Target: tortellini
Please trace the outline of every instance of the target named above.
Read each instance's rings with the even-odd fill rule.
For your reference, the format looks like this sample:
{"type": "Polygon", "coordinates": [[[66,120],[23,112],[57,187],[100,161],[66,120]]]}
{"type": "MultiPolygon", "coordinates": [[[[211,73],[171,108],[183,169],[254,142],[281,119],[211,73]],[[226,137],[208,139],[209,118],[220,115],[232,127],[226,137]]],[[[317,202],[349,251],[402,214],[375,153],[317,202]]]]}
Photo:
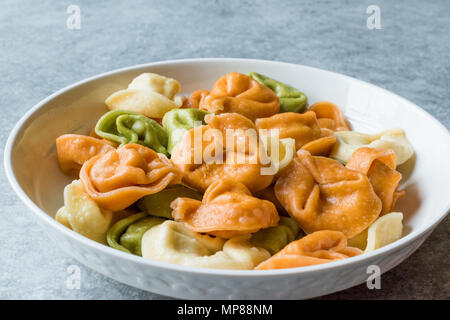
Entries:
{"type": "Polygon", "coordinates": [[[180,223],[172,221],[167,221],[148,230],[144,235],[142,239],[142,256],[145,258],[193,267],[223,269],[252,269],[257,265],[270,257],[270,253],[264,249],[252,246],[249,241],[250,236],[246,235],[226,240],[216,237],[215,238],[197,233],[190,230],[180,223]]]}
{"type": "Polygon", "coordinates": [[[347,239],[344,234],[338,231],[322,230],[310,234],[296,241],[290,243],[280,251],[269,259],[264,261],[254,269],[258,270],[279,269],[301,267],[321,264],[351,257],[356,256],[362,253],[360,249],[347,246],[347,239]]]}
{"type": "Polygon", "coordinates": [[[168,135],[168,142],[167,149],[169,153],[172,153],[173,148],[180,142],[186,132],[194,127],[199,126],[205,124],[204,119],[205,115],[209,113],[206,111],[194,108],[184,108],[180,109],[175,109],[170,111],[165,114],[162,120],[162,124],[168,135]]]}
{"type": "Polygon", "coordinates": [[[295,240],[300,232],[300,227],[294,219],[286,217],[280,217],[279,225],[261,230],[253,234],[250,241],[254,246],[263,248],[269,251],[273,255],[279,251],[289,243],[295,240]]]}
{"type": "Polygon", "coordinates": [[[170,99],[174,99],[176,95],[180,90],[180,83],[176,80],[172,78],[165,77],[158,74],[152,73],[144,73],[133,79],[128,88],[132,89],[143,90],[149,90],[160,94],[170,99]]]}
{"type": "Polygon", "coordinates": [[[279,217],[275,207],[271,202],[253,197],[249,190],[243,184],[230,179],[221,179],[210,186],[206,191],[201,201],[188,198],[178,198],[172,202],[171,207],[173,208],[172,215],[175,220],[183,222],[188,228],[196,232],[206,233],[224,238],[231,238],[238,235],[253,233],[263,228],[267,228],[277,225],[279,217]]]}
{"type": "Polygon", "coordinates": [[[232,72],[221,77],[214,85],[210,92],[202,98],[200,93],[199,109],[200,108],[216,114],[235,112],[243,115],[253,121],[258,118],[268,117],[278,113],[280,106],[280,101],[278,97],[272,90],[246,75],[236,72],[232,72]]]}
{"type": "Polygon", "coordinates": [[[196,109],[200,108],[200,106],[204,101],[204,99],[208,96],[209,92],[208,90],[197,90],[193,92],[189,95],[189,96],[185,102],[184,107],[187,108],[196,108],[196,109]]]}
{"type": "Polygon", "coordinates": [[[411,145],[406,138],[405,133],[402,129],[396,128],[383,131],[377,134],[367,134],[350,131],[343,131],[334,133],[336,134],[337,142],[329,156],[345,164],[347,163],[355,150],[361,147],[366,147],[378,149],[392,149],[396,156],[396,164],[398,165],[402,164],[412,157],[414,153],[414,151],[411,145]]]}
{"type": "Polygon", "coordinates": [[[260,135],[261,141],[264,147],[264,150],[267,154],[270,159],[272,165],[274,169],[274,173],[277,173],[281,170],[288,166],[294,157],[295,153],[295,140],[291,138],[277,139],[273,136],[269,135],[264,136],[260,135]]]}
{"type": "Polygon", "coordinates": [[[398,198],[404,195],[404,191],[397,191],[397,188],[402,176],[396,169],[396,158],[395,153],[391,150],[381,150],[363,147],[356,150],[345,167],[361,172],[367,176],[375,192],[382,202],[382,208],[381,215],[385,214],[392,211],[398,198]]]}
{"type": "Polygon", "coordinates": [[[127,89],[117,91],[108,97],[105,101],[106,105],[112,110],[125,110],[139,113],[151,118],[162,118],[166,112],[172,109],[180,107],[183,102],[182,98],[174,96],[180,91],[180,83],[174,79],[165,77],[154,73],[143,73],[134,79],[129,85],[127,89]]]}
{"type": "Polygon", "coordinates": [[[286,210],[300,225],[307,234],[320,230],[335,230],[340,231],[348,237],[352,237],[360,233],[377,219],[382,209],[382,204],[366,175],[360,172],[346,168],[338,162],[330,158],[312,156],[304,150],[299,150],[295,159],[280,175],[275,185],[275,195],[286,210]]]}
{"type": "Polygon", "coordinates": [[[325,128],[321,128],[321,137],[318,139],[309,142],[303,145],[300,149],[307,151],[312,155],[317,156],[323,156],[328,157],[332,149],[336,142],[335,133],[331,130],[325,128]]]}
{"type": "Polygon", "coordinates": [[[342,112],[339,107],[330,102],[322,101],[314,104],[307,110],[315,112],[320,127],[334,131],[349,131],[350,128],[342,112]]]}
{"type": "Polygon", "coordinates": [[[93,240],[101,243],[106,244],[106,234],[112,221],[113,215],[111,211],[102,208],[94,201],[93,201],[85,191],[83,185],[79,180],[75,180],[64,188],[64,206],[57,211],[55,219],[62,224],[76,232],[93,240]]]}
{"type": "Polygon", "coordinates": [[[179,171],[165,156],[139,144],[127,144],[105,154],[94,157],[85,162],[80,172],[80,178],[89,196],[97,202],[102,207],[115,211],[119,211],[131,205],[141,198],[147,195],[156,193],[162,190],[170,184],[178,184],[181,179],[181,175],[179,171]]]}
{"type": "Polygon", "coordinates": [[[115,149],[114,147],[105,141],[88,136],[73,134],[66,134],[56,138],[56,145],[58,160],[62,171],[69,174],[78,175],[82,165],[88,160],[97,155],[102,154],[115,149]]]}
{"type": "Polygon", "coordinates": [[[403,223],[402,225],[403,215],[401,212],[393,212],[386,214],[379,218],[367,229],[360,234],[348,240],[349,245],[360,248],[366,252],[369,252],[377,249],[396,241],[401,238],[403,231],[403,223]]]}
{"type": "Polygon", "coordinates": [[[332,149],[336,141],[333,131],[320,127],[315,113],[311,111],[308,111],[302,114],[291,112],[280,113],[270,117],[258,119],[255,122],[261,136],[268,135],[278,134],[279,138],[283,139],[290,138],[295,140],[295,150],[302,149],[309,151],[312,155],[319,155],[328,156],[332,149]]]}
{"type": "Polygon", "coordinates": [[[144,73],[133,79],[126,89],[114,93],[104,101],[110,110],[101,117],[88,136],[68,134],[56,138],[57,157],[62,171],[80,177],[64,188],[64,205],[56,214],[56,220],[82,235],[121,251],[150,259],[187,266],[205,268],[263,270],[311,266],[351,257],[380,248],[401,238],[403,230],[403,213],[393,212],[396,201],[406,192],[397,190],[402,176],[396,169],[401,163],[412,164],[413,149],[402,129],[389,129],[373,135],[353,132],[339,107],[328,101],[318,102],[309,107],[306,95],[294,87],[255,72],[246,74],[231,72],[220,77],[210,90],[196,90],[187,99],[179,95],[181,85],[177,80],[152,73],[144,73]]]}
{"type": "Polygon", "coordinates": [[[142,255],[141,246],[141,241],[145,232],[151,228],[165,221],[164,219],[148,216],[145,212],[141,212],[128,217],[117,222],[107,231],[107,241],[109,245],[114,248],[128,253],[132,253],[136,255],[142,255]]]}
{"type": "Polygon", "coordinates": [[[95,132],[98,136],[116,143],[122,145],[129,143],[136,143],[141,144],[163,154],[168,155],[167,151],[168,137],[166,131],[155,121],[143,115],[125,110],[113,110],[103,115],[96,124],[95,132]]]}
{"type": "Polygon", "coordinates": [[[261,190],[270,185],[277,170],[272,167],[266,152],[260,152],[260,148],[264,149],[259,140],[256,128],[251,120],[237,113],[228,113],[219,115],[206,115],[205,120],[207,125],[190,129],[183,137],[172,152],[171,160],[184,174],[183,180],[185,184],[200,191],[204,191],[213,183],[219,180],[230,178],[242,183],[253,192],[261,190]]]}
{"type": "Polygon", "coordinates": [[[308,142],[321,138],[321,130],[319,126],[314,112],[307,112],[303,114],[288,112],[285,113],[281,113],[270,117],[258,119],[255,122],[256,126],[260,132],[261,135],[264,131],[266,135],[269,134],[271,130],[277,130],[280,139],[287,138],[291,138],[295,139],[295,146],[297,151],[299,149],[308,142]]]}
{"type": "Polygon", "coordinates": [[[373,224],[369,227],[367,234],[367,245],[364,252],[369,252],[375,250],[391,243],[401,238],[403,230],[403,226],[402,222],[403,218],[403,214],[399,212],[393,212],[382,216],[373,224]]]}
{"type": "Polygon", "coordinates": [[[280,112],[303,112],[307,105],[307,98],[305,94],[297,89],[291,86],[278,81],[263,75],[252,71],[249,75],[250,76],[261,84],[266,86],[273,90],[276,93],[280,100],[280,112]]]}
{"type": "Polygon", "coordinates": [[[202,200],[202,193],[190,188],[186,187],[182,185],[172,185],[167,187],[163,190],[157,193],[146,196],[141,199],[137,202],[137,206],[148,214],[150,215],[167,218],[168,219],[173,219],[172,214],[172,209],[170,206],[171,202],[180,197],[184,197],[198,200],[202,200]]]}

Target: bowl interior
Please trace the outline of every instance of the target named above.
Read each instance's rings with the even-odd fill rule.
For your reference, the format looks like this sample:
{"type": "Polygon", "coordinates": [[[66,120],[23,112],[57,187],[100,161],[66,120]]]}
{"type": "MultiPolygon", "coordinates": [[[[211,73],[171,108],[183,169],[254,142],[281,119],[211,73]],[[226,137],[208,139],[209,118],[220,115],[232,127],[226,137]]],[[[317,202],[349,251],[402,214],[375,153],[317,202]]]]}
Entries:
{"type": "Polygon", "coordinates": [[[405,213],[405,233],[419,232],[427,228],[432,222],[443,217],[449,207],[449,197],[446,191],[449,178],[450,143],[448,131],[429,115],[406,100],[377,87],[348,77],[325,71],[307,67],[267,61],[223,59],[207,59],[169,62],[131,68],[92,78],[61,91],[37,106],[19,128],[11,152],[12,170],[20,186],[30,199],[52,218],[63,202],[63,187],[72,181],[59,170],[56,154],[55,139],[60,135],[67,133],[88,134],[102,114],[107,111],[104,101],[114,91],[125,88],[133,78],[143,72],[152,72],[175,78],[182,84],[182,93],[187,94],[198,89],[209,89],[218,78],[226,73],[234,71],[245,73],[253,71],[273,77],[300,89],[308,96],[309,104],[323,100],[331,101],[340,107],[356,131],[372,133],[385,129],[396,127],[404,129],[416,153],[413,159],[402,165],[399,169],[403,174],[402,188],[406,188],[407,194],[397,204],[396,210],[405,213]]]}

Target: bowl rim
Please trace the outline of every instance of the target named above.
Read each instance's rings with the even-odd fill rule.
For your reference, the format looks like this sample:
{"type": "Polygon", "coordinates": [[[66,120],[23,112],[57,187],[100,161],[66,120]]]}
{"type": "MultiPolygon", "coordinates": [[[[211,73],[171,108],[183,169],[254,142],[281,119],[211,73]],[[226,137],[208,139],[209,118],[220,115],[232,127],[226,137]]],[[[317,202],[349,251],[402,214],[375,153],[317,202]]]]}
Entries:
{"type": "Polygon", "coordinates": [[[65,236],[88,247],[93,250],[99,250],[108,255],[127,260],[131,262],[150,267],[191,274],[202,274],[233,277],[239,276],[252,277],[284,276],[288,275],[307,274],[345,267],[349,265],[355,265],[383,255],[387,252],[400,250],[433,230],[447,215],[450,211],[450,198],[442,213],[433,217],[428,225],[413,231],[393,243],[373,251],[349,258],[318,265],[285,269],[265,270],[244,270],[214,269],[194,267],[153,260],[126,253],[96,242],[75,232],[59,223],[35,204],[22,189],[15,176],[12,166],[12,152],[19,133],[30,118],[51,100],[64,93],[87,83],[95,80],[124,72],[151,67],[178,64],[211,62],[260,63],[276,64],[301,67],[312,71],[328,73],[346,80],[372,87],[406,103],[431,121],[447,135],[450,149],[450,133],[444,125],[426,111],[410,101],[394,93],[373,84],[339,73],[305,65],[271,60],[238,58],[192,58],[190,59],[181,59],[160,61],[135,65],[116,69],[89,77],[69,85],[53,93],[36,104],[23,115],[10,132],[4,151],[4,166],[7,178],[14,191],[28,208],[44,222],[65,236]]]}

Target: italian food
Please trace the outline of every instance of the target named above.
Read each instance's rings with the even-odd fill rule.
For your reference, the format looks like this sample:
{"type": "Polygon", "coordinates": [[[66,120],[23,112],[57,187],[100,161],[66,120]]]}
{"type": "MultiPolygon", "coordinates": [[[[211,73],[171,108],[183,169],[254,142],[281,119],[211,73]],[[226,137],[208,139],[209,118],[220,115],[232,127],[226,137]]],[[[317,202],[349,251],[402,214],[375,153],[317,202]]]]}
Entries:
{"type": "Polygon", "coordinates": [[[383,247],[401,238],[403,234],[403,213],[395,211],[396,201],[406,193],[398,188],[403,176],[397,167],[414,157],[414,149],[401,128],[386,129],[376,134],[355,132],[339,106],[329,101],[308,101],[307,93],[284,80],[255,71],[247,74],[232,72],[221,76],[211,88],[200,88],[183,96],[181,84],[175,79],[152,73],[144,73],[129,81],[128,86],[110,94],[105,101],[105,112],[86,135],[68,132],[56,138],[57,159],[61,171],[76,180],[66,186],[61,196],[61,207],[54,218],[66,227],[92,240],[117,250],[144,258],[192,267],[221,269],[262,270],[307,267],[354,257],[383,247]]]}

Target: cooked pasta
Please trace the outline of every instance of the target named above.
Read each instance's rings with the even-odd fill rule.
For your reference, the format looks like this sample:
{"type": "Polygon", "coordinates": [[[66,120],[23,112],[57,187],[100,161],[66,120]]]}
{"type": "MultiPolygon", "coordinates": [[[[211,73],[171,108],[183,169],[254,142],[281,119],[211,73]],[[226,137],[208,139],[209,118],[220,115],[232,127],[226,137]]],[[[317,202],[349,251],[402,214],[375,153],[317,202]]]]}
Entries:
{"type": "Polygon", "coordinates": [[[297,89],[293,87],[276,80],[255,72],[252,72],[248,74],[255,80],[271,89],[276,93],[280,100],[280,112],[303,112],[307,105],[307,98],[305,94],[297,89]]]}
{"type": "Polygon", "coordinates": [[[336,138],[335,133],[331,130],[325,128],[321,128],[321,136],[317,139],[309,142],[303,145],[300,149],[307,151],[312,155],[317,156],[328,156],[332,150],[332,149],[336,142],[336,138]]]}
{"type": "Polygon", "coordinates": [[[168,155],[166,148],[168,144],[168,137],[166,131],[155,121],[145,116],[133,112],[121,110],[113,110],[103,115],[96,124],[95,132],[98,136],[116,143],[120,145],[131,143],[136,143],[141,144],[163,154],[168,155]]]}
{"type": "Polygon", "coordinates": [[[401,238],[403,230],[403,223],[402,225],[403,215],[401,212],[391,212],[380,217],[368,228],[358,235],[348,240],[349,245],[359,248],[367,252],[375,250],[391,243],[401,238]]]}
{"type": "Polygon", "coordinates": [[[73,134],[66,134],[56,138],[56,145],[58,160],[62,171],[69,174],[78,175],[82,165],[87,161],[93,157],[115,149],[112,145],[102,140],[88,136],[73,134]]]}
{"type": "Polygon", "coordinates": [[[368,178],[375,192],[382,202],[382,206],[381,215],[385,214],[392,211],[398,198],[404,195],[404,191],[397,191],[397,188],[402,176],[396,169],[396,158],[395,153],[391,150],[381,150],[363,147],[356,150],[345,167],[364,173],[368,178]]]}
{"type": "Polygon", "coordinates": [[[344,234],[338,231],[323,230],[317,231],[306,236],[299,240],[292,242],[272,257],[258,265],[255,269],[258,270],[277,269],[301,267],[326,263],[351,257],[361,254],[361,250],[357,248],[347,246],[347,239],[344,234]]]}
{"type": "Polygon", "coordinates": [[[259,118],[271,116],[277,113],[280,108],[280,101],[278,97],[272,90],[246,75],[234,72],[225,75],[216,82],[211,90],[204,98],[199,100],[199,108],[203,109],[216,114],[235,112],[240,114],[252,120],[259,118]]]}
{"type": "Polygon", "coordinates": [[[250,244],[248,240],[250,236],[242,236],[233,238],[229,240],[224,240],[218,237],[214,238],[191,231],[182,224],[174,221],[167,221],[157,226],[152,228],[145,233],[142,239],[142,257],[150,259],[188,266],[192,266],[204,268],[229,269],[252,269],[261,262],[270,257],[270,253],[264,249],[255,247],[250,244]]]}
{"type": "Polygon", "coordinates": [[[318,120],[319,125],[321,128],[325,128],[334,131],[346,131],[350,130],[348,123],[339,107],[334,104],[330,102],[324,101],[315,103],[307,110],[314,112],[318,120]]]}
{"type": "Polygon", "coordinates": [[[181,221],[190,229],[197,232],[207,233],[213,235],[225,238],[231,238],[238,235],[253,233],[263,228],[274,226],[278,223],[279,217],[275,207],[271,202],[253,197],[248,189],[243,184],[230,179],[223,179],[212,184],[206,191],[201,201],[188,198],[179,198],[172,202],[171,207],[173,208],[172,215],[176,221],[181,221]]]}
{"type": "Polygon", "coordinates": [[[163,190],[153,194],[146,196],[142,198],[136,203],[139,208],[143,211],[150,215],[159,217],[163,217],[169,219],[173,219],[172,214],[172,209],[170,206],[171,202],[178,198],[184,197],[192,199],[201,200],[203,195],[202,193],[190,188],[186,187],[182,185],[170,185],[163,190]]]}
{"type": "Polygon", "coordinates": [[[293,138],[295,141],[295,146],[297,150],[307,143],[320,138],[321,136],[321,131],[314,112],[307,112],[302,114],[291,112],[277,114],[266,118],[257,119],[255,123],[259,131],[265,130],[269,134],[271,130],[277,130],[280,139],[285,138],[293,138]]]}
{"type": "Polygon", "coordinates": [[[397,190],[402,177],[396,167],[412,158],[414,151],[403,130],[396,128],[373,134],[353,132],[342,111],[334,103],[326,101],[316,102],[307,109],[308,99],[301,90],[256,72],[246,74],[231,72],[220,77],[209,91],[200,89],[192,92],[187,99],[179,95],[181,85],[177,80],[152,73],[145,73],[134,78],[127,88],[114,93],[104,101],[110,110],[103,115],[88,135],[66,134],[56,138],[56,150],[61,171],[79,178],[64,188],[64,204],[55,215],[57,221],[84,236],[118,250],[145,258],[192,267],[224,269],[265,270],[311,266],[348,258],[383,247],[401,238],[403,230],[403,214],[395,211],[396,200],[406,192],[397,190]]]}
{"type": "Polygon", "coordinates": [[[205,120],[207,125],[190,129],[172,152],[171,160],[184,174],[183,181],[192,188],[204,191],[213,183],[224,178],[230,178],[242,183],[253,192],[261,190],[269,186],[276,171],[270,172],[270,161],[264,164],[260,151],[260,140],[253,122],[238,113],[228,113],[219,115],[206,115],[205,120]],[[260,174],[265,168],[269,174],[260,174]],[[227,130],[231,130],[231,134],[227,135],[227,130]],[[232,141],[227,143],[227,138],[232,141]]]}
{"type": "Polygon", "coordinates": [[[83,235],[95,241],[102,243],[106,243],[106,234],[111,223],[113,214],[111,211],[102,208],[93,200],[89,196],[86,192],[82,184],[79,180],[76,180],[64,188],[64,206],[57,211],[55,219],[74,231],[83,235]]]}
{"type": "Polygon", "coordinates": [[[204,119],[205,115],[209,113],[206,111],[194,108],[184,108],[180,109],[175,109],[170,111],[165,114],[162,120],[162,124],[168,135],[168,145],[167,149],[170,154],[174,148],[182,139],[185,133],[191,129],[195,127],[200,126],[205,124],[204,119]]]}
{"type": "Polygon", "coordinates": [[[252,235],[251,239],[251,243],[257,247],[263,248],[269,251],[273,255],[279,251],[289,243],[296,239],[300,232],[300,227],[294,219],[286,217],[280,217],[279,224],[273,227],[262,229],[252,235]]]}
{"type": "Polygon", "coordinates": [[[403,214],[399,212],[392,212],[383,216],[376,220],[374,224],[369,227],[367,233],[367,245],[364,252],[369,252],[387,245],[401,238],[403,230],[403,226],[402,222],[403,218],[403,214]]]}
{"type": "Polygon", "coordinates": [[[155,92],[164,96],[170,99],[174,99],[176,95],[180,90],[180,83],[176,80],[172,78],[165,77],[158,74],[152,73],[143,73],[137,77],[132,80],[128,87],[129,89],[144,90],[149,90],[155,92]]]}
{"type": "Polygon", "coordinates": [[[275,195],[288,212],[301,226],[306,233],[322,230],[337,230],[350,237],[360,233],[376,220],[382,210],[382,204],[365,174],[346,168],[336,161],[328,158],[312,156],[304,150],[299,150],[296,157],[288,168],[282,172],[275,185],[275,195]]]}
{"type": "Polygon", "coordinates": [[[84,164],[80,172],[80,178],[89,196],[93,199],[100,205],[105,208],[116,211],[122,210],[131,205],[141,198],[147,195],[156,193],[162,190],[170,184],[176,184],[180,182],[181,176],[179,172],[164,155],[158,154],[152,150],[143,146],[136,144],[127,144],[115,150],[92,158],[84,164]]]}
{"type": "Polygon", "coordinates": [[[204,99],[208,96],[209,92],[208,90],[195,90],[197,91],[192,92],[186,100],[185,103],[184,107],[187,108],[200,108],[200,105],[204,103],[204,99]]]}
{"type": "Polygon", "coordinates": [[[278,173],[281,170],[288,166],[294,157],[295,153],[295,140],[291,138],[278,139],[270,135],[260,135],[260,138],[263,145],[265,151],[270,159],[271,166],[273,166],[274,170],[274,174],[278,173]]]}
{"type": "Polygon", "coordinates": [[[106,105],[112,110],[125,110],[139,113],[151,118],[162,118],[166,112],[172,109],[181,107],[183,100],[174,96],[180,91],[180,83],[174,79],[168,78],[152,73],[146,73],[140,75],[131,82],[127,89],[119,90],[108,97],[105,101],[106,105]]]}
{"type": "Polygon", "coordinates": [[[132,253],[136,255],[142,255],[141,246],[141,241],[144,233],[151,228],[165,221],[164,219],[149,216],[145,213],[141,212],[130,216],[115,223],[107,232],[107,241],[109,245],[114,248],[128,253],[132,253]]]}
{"type": "Polygon", "coordinates": [[[348,162],[352,155],[358,148],[365,147],[384,150],[389,149],[393,150],[396,156],[396,164],[398,165],[402,164],[412,157],[414,152],[412,147],[406,138],[405,133],[402,129],[396,128],[383,131],[377,134],[367,134],[350,131],[343,131],[335,133],[337,141],[330,155],[330,157],[335,159],[345,164],[348,162]]]}

